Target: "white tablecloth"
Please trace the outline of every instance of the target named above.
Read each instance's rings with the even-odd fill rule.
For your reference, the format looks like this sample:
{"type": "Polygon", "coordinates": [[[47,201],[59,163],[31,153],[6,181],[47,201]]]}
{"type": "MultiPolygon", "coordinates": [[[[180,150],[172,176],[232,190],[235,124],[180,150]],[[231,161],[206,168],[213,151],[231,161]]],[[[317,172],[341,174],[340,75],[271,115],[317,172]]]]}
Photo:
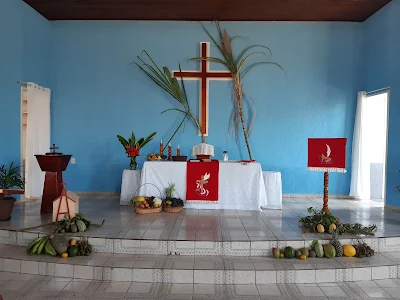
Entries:
{"type": "Polygon", "coordinates": [[[282,186],[281,173],[279,172],[270,172],[264,171],[263,173],[265,188],[267,196],[268,202],[267,206],[266,206],[262,208],[271,209],[282,209],[282,186]]]}
{"type": "Polygon", "coordinates": [[[135,191],[139,188],[140,184],[141,170],[125,170],[123,171],[121,188],[120,201],[120,205],[129,205],[131,200],[134,195],[135,191]]]}
{"type": "MultiPolygon", "coordinates": [[[[250,163],[246,165],[230,162],[220,162],[219,173],[219,199],[218,204],[193,204],[188,201],[185,202],[185,208],[216,209],[261,210],[260,207],[268,205],[267,199],[261,166],[259,163],[250,163]]],[[[142,170],[141,179],[141,187],[138,193],[143,196],[160,196],[160,192],[154,186],[149,184],[144,185],[142,184],[149,183],[153,184],[159,188],[163,198],[165,188],[171,183],[175,183],[176,187],[174,196],[183,199],[186,197],[186,162],[172,162],[164,161],[162,162],[145,162],[142,170]]]]}

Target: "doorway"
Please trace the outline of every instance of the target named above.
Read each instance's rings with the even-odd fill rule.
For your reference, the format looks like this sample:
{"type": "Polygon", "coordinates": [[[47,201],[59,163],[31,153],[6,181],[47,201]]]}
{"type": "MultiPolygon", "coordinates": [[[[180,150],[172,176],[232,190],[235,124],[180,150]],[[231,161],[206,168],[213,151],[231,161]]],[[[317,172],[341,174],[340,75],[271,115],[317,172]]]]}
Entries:
{"type": "Polygon", "coordinates": [[[385,89],[379,91],[367,93],[366,101],[365,122],[362,122],[367,126],[366,135],[367,139],[366,144],[366,149],[362,150],[367,152],[367,156],[370,169],[369,179],[370,181],[370,199],[373,201],[384,203],[386,196],[386,178],[387,156],[388,124],[389,89],[385,89]]]}

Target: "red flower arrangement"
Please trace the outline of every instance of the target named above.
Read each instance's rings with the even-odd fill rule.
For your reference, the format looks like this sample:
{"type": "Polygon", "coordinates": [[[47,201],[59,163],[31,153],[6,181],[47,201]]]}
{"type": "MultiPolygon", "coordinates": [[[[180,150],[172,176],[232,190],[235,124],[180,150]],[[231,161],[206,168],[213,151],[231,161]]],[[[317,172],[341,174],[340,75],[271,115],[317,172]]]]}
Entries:
{"type": "Polygon", "coordinates": [[[140,154],[140,149],[144,146],[149,142],[150,142],[156,133],[155,131],[146,138],[142,138],[137,141],[134,132],[132,132],[131,137],[127,140],[118,134],[117,137],[120,142],[124,148],[126,153],[130,159],[130,169],[137,169],[137,164],[136,159],[140,154]]]}

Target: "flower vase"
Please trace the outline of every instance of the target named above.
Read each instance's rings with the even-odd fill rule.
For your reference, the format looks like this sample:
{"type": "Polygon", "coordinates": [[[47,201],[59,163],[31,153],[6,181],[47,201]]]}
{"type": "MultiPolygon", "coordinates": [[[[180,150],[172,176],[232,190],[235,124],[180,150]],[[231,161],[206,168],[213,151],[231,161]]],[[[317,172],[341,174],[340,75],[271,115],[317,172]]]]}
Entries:
{"type": "Polygon", "coordinates": [[[136,170],[138,166],[138,165],[136,161],[136,155],[135,157],[131,157],[130,160],[130,169],[132,170],[136,170]]]}

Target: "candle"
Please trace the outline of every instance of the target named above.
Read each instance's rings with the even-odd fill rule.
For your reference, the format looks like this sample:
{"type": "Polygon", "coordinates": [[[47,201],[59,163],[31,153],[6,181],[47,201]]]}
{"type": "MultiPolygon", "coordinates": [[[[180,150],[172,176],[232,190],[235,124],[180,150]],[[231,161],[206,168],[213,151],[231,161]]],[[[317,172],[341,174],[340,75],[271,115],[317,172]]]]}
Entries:
{"type": "Polygon", "coordinates": [[[178,144],[177,151],[177,156],[180,156],[180,147],[178,144]]]}
{"type": "Polygon", "coordinates": [[[168,160],[172,160],[172,147],[169,142],[168,149],[168,160]]]}
{"type": "Polygon", "coordinates": [[[160,144],[160,148],[159,152],[160,150],[160,155],[164,155],[163,154],[164,149],[162,140],[161,138],[160,144]]]}
{"type": "Polygon", "coordinates": [[[180,149],[180,145],[178,145],[177,149],[180,149]]]}

